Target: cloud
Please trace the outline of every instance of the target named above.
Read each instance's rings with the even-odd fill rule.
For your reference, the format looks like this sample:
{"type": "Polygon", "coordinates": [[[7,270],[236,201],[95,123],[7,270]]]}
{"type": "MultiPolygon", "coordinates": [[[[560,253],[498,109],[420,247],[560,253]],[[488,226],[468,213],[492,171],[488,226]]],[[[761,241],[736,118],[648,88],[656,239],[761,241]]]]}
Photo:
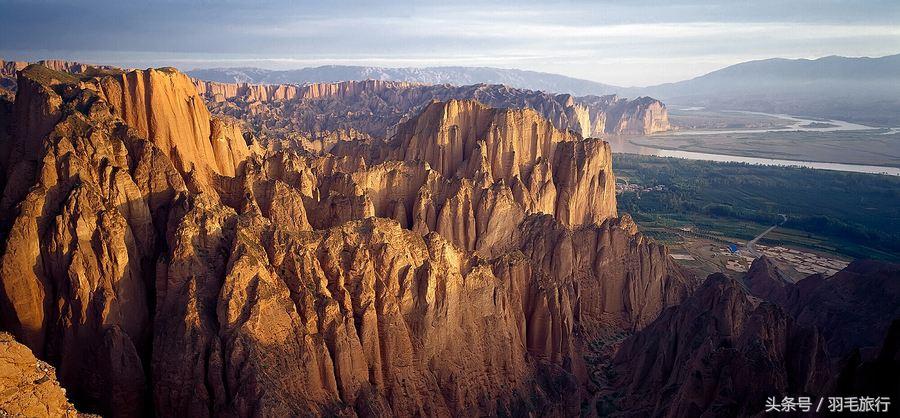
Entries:
{"type": "Polygon", "coordinates": [[[123,65],[168,64],[189,67],[244,64],[282,68],[327,64],[385,65],[392,66],[466,65],[510,67],[556,72],[615,84],[648,84],[685,78],[743,60],[776,56],[809,57],[824,55],[884,55],[900,52],[900,1],[849,2],[832,0],[786,2],[773,0],[704,2],[683,0],[614,2],[608,1],[479,1],[459,0],[450,5],[427,2],[390,2],[338,1],[334,2],[242,1],[42,1],[29,2],[0,0],[0,51],[9,56],[65,56],[123,65]]]}

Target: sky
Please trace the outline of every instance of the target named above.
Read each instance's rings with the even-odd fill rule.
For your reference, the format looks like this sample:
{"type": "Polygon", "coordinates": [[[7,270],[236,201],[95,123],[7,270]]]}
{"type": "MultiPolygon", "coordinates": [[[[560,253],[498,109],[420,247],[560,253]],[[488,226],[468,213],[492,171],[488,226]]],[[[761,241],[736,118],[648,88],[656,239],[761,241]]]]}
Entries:
{"type": "Polygon", "coordinates": [[[119,0],[0,0],[0,59],[31,60],[55,58],[127,67],[174,66],[182,69],[239,66],[285,69],[332,64],[402,67],[452,66],[487,66],[551,72],[621,86],[641,86],[688,79],[738,62],[776,57],[811,58],[832,55],[875,57],[900,53],[900,0],[802,0],[708,1],[686,0],[652,1],[521,0],[517,1],[303,1],[119,0]]]}

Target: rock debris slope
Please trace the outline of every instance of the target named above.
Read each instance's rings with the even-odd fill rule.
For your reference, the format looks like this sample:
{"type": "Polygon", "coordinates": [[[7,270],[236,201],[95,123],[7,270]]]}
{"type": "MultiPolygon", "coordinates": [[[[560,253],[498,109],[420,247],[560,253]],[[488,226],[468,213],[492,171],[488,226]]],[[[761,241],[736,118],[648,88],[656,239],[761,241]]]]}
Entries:
{"type": "Polygon", "coordinates": [[[55,377],[54,368],[45,362],[38,360],[27,347],[17,342],[10,334],[3,332],[0,336],[0,410],[7,416],[50,417],[77,417],[81,416],[66,398],[65,389],[61,388],[55,377]]]}
{"type": "Polygon", "coordinates": [[[609,146],[559,129],[532,110],[493,109],[471,100],[432,103],[401,126],[393,137],[343,143],[332,153],[313,154],[300,150],[264,151],[231,120],[210,116],[188,77],[170,69],[132,71],[108,70],[69,74],[33,64],[18,72],[16,102],[4,104],[2,158],[2,255],[0,259],[0,320],[21,342],[57,368],[60,379],[79,408],[114,416],[184,416],[425,415],[576,414],[588,390],[584,346],[603,333],[638,330],[689,294],[694,282],[673,265],[665,248],[645,239],[627,216],[617,217],[609,146]]]}

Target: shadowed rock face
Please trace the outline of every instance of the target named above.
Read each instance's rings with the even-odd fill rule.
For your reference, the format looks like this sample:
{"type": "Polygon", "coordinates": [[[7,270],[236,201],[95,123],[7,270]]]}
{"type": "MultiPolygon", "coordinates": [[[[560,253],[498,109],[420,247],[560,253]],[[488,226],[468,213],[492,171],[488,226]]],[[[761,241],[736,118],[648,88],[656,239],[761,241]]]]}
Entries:
{"type": "Polygon", "coordinates": [[[848,356],[843,363],[835,387],[835,393],[840,395],[851,396],[856,393],[864,393],[876,396],[886,396],[892,399],[900,398],[900,319],[894,319],[884,340],[874,357],[866,356],[857,349],[848,356]]]}
{"type": "Polygon", "coordinates": [[[622,344],[616,355],[612,369],[617,379],[611,384],[609,401],[622,416],[741,416],[762,413],[767,397],[855,395],[889,396],[898,392],[895,370],[900,370],[900,359],[897,355],[898,336],[900,265],[870,261],[856,262],[829,278],[813,275],[794,284],[785,280],[785,276],[771,260],[764,257],[755,261],[741,282],[718,274],[710,276],[698,290],[679,305],[665,310],[656,320],[622,344]]]}
{"type": "MultiPolygon", "coordinates": [[[[13,100],[17,89],[17,72],[26,68],[33,63],[22,61],[8,61],[0,60],[0,97],[6,96],[13,100]]],[[[73,74],[94,73],[106,71],[117,71],[114,67],[81,63],[69,61],[57,60],[41,60],[34,63],[55,71],[63,73],[73,74]]]]}
{"type": "Polygon", "coordinates": [[[710,276],[700,289],[678,307],[667,310],[652,324],[633,337],[625,341],[617,354],[614,364],[620,378],[614,384],[624,393],[620,407],[629,414],[676,417],[689,416],[745,416],[761,412],[768,396],[798,396],[819,388],[823,383],[826,360],[822,338],[815,330],[800,327],[776,305],[750,297],[737,281],[721,275],[710,276]]]}
{"type": "Polygon", "coordinates": [[[666,249],[643,238],[628,217],[616,218],[608,144],[558,130],[532,110],[494,110],[471,100],[436,103],[401,127],[394,138],[343,144],[337,152],[316,156],[287,151],[264,153],[245,142],[234,124],[210,116],[185,76],[169,69],[72,75],[33,65],[20,71],[15,104],[0,109],[12,115],[3,147],[3,251],[0,257],[0,321],[28,347],[58,368],[60,379],[79,406],[119,417],[152,412],[161,416],[256,415],[421,415],[575,413],[587,391],[584,342],[608,331],[641,329],[664,308],[684,299],[694,284],[670,261],[666,249]]]}
{"type": "Polygon", "coordinates": [[[897,264],[867,260],[856,261],[832,276],[812,275],[793,284],[780,279],[784,276],[770,260],[762,258],[755,262],[745,279],[754,295],[766,298],[780,305],[803,325],[819,327],[826,341],[830,353],[841,358],[857,348],[876,348],[887,334],[892,322],[900,316],[900,268],[897,264]]]}
{"type": "MultiPolygon", "coordinates": [[[[60,72],[74,74],[85,73],[94,70],[110,70],[114,67],[105,66],[101,66],[61,60],[41,60],[34,63],[55,71],[60,72]]],[[[0,60],[0,80],[3,80],[2,86],[15,90],[17,72],[24,69],[32,63],[21,61],[8,61],[0,60]]]]}

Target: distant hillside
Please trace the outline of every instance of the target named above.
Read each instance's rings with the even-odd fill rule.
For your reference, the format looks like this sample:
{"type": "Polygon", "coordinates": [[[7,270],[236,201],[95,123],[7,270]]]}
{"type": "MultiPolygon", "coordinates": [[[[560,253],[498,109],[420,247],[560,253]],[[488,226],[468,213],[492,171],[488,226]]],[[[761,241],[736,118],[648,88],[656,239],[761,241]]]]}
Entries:
{"type": "Polygon", "coordinates": [[[567,93],[577,95],[599,95],[612,94],[622,89],[618,87],[556,74],[520,70],[483,67],[440,67],[418,68],[392,68],[353,66],[336,66],[332,65],[292,70],[269,70],[257,68],[224,68],[200,69],[186,72],[191,76],[203,80],[233,83],[240,82],[263,84],[297,84],[323,82],[336,82],[372,79],[376,80],[417,82],[431,84],[450,84],[459,86],[483,83],[488,84],[501,84],[512,87],[556,93],[567,93]]]}
{"type": "Polygon", "coordinates": [[[900,119],[900,54],[878,58],[852,58],[832,56],[812,60],[778,58],[747,62],[727,67],[690,80],[638,89],[625,89],[622,94],[647,94],[673,104],[782,113],[838,119],[870,124],[898,126],[900,119]]]}

